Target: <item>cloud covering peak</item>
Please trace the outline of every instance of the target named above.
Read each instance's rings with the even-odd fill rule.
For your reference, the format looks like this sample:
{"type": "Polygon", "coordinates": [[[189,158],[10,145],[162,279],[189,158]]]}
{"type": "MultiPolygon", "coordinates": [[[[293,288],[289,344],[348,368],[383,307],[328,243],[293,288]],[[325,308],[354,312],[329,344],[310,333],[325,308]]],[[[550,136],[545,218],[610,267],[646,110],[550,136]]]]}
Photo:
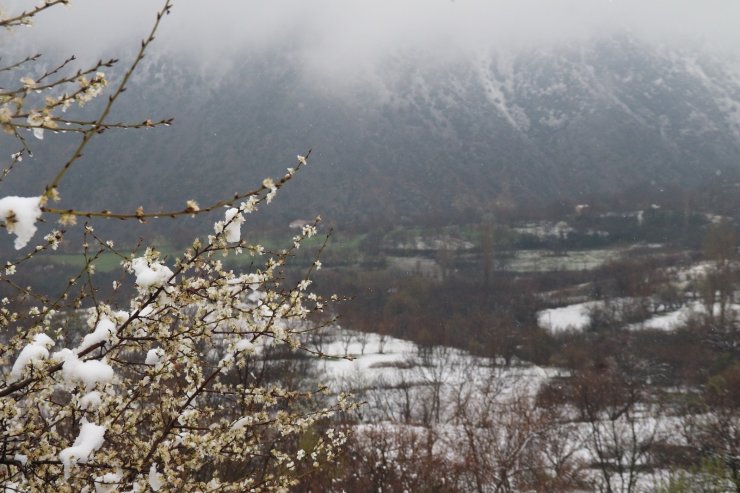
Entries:
{"type": "MultiPolygon", "coordinates": [[[[740,32],[736,24],[740,18],[740,2],[733,0],[520,0],[375,0],[371,1],[349,0],[273,0],[266,2],[250,0],[175,1],[174,9],[160,30],[157,49],[176,53],[201,62],[242,56],[246,53],[274,47],[290,49],[310,60],[328,64],[350,65],[360,60],[368,62],[390,56],[399,50],[436,51],[440,56],[473,50],[496,48],[529,48],[579,40],[614,31],[624,31],[662,43],[701,42],[721,50],[740,50],[740,32]]],[[[38,28],[10,35],[41,51],[58,50],[95,58],[119,52],[126,46],[136,46],[137,40],[148,31],[158,4],[149,0],[74,0],[69,7],[52,9],[37,20],[38,28]]],[[[29,3],[14,0],[4,10],[12,12],[29,3]]]]}

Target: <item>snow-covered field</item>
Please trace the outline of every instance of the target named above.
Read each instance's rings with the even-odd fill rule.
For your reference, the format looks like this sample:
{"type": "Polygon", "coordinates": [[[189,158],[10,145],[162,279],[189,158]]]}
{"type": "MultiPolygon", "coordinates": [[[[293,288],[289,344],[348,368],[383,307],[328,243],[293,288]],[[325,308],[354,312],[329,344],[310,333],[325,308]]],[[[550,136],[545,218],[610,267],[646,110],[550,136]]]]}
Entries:
{"type": "MultiPolygon", "coordinates": [[[[565,290],[550,293],[543,296],[543,300],[549,302],[571,302],[571,304],[542,310],[536,314],[539,326],[554,335],[569,332],[582,332],[589,327],[595,314],[611,316],[616,323],[628,330],[653,330],[674,331],[687,325],[693,318],[707,316],[708,309],[699,299],[698,295],[705,278],[716,268],[712,262],[703,261],[684,266],[663,268],[659,272],[661,276],[671,281],[665,286],[675,291],[674,299],[669,302],[657,295],[640,298],[621,298],[605,301],[584,299],[584,293],[580,293],[577,297],[560,296],[565,290]]],[[[724,317],[728,319],[737,320],[740,315],[740,305],[730,303],[724,306],[724,317]]],[[[723,310],[720,304],[716,303],[713,308],[713,316],[719,316],[723,310]]],[[[731,268],[738,269],[740,265],[732,265],[731,268]]],[[[576,286],[582,289],[589,284],[576,286]]]]}
{"type": "Polygon", "coordinates": [[[517,272],[535,272],[568,271],[589,270],[597,268],[607,263],[621,258],[625,251],[618,249],[593,249],[589,250],[577,250],[555,253],[550,250],[520,250],[513,252],[513,256],[507,260],[504,269],[517,272]]]}
{"type": "MultiPolygon", "coordinates": [[[[591,310],[602,309],[607,305],[602,301],[589,301],[556,308],[543,310],[537,313],[538,325],[552,334],[559,334],[570,331],[580,332],[588,328],[591,321],[591,310]]],[[[655,315],[642,321],[623,325],[628,330],[654,330],[673,331],[685,326],[692,317],[703,316],[708,312],[701,302],[690,302],[675,310],[655,315]]],[[[736,320],[740,315],[740,304],[726,305],[726,316],[736,320]]],[[[721,310],[718,303],[714,308],[714,315],[718,316],[721,310]]]]}
{"type": "Polygon", "coordinates": [[[686,305],[674,311],[659,315],[654,316],[646,320],[639,323],[629,325],[628,329],[632,330],[651,329],[657,330],[672,331],[684,326],[692,316],[705,313],[704,308],[698,303],[693,302],[686,305]]]}
{"type": "Polygon", "coordinates": [[[404,374],[409,382],[423,382],[427,380],[419,377],[429,368],[440,369],[438,373],[448,384],[455,385],[490,376],[485,372],[493,368],[497,369],[499,377],[525,379],[535,387],[553,376],[561,375],[557,369],[542,367],[521,362],[517,362],[505,371],[500,368],[503,362],[474,356],[462,350],[440,346],[429,348],[421,348],[413,342],[372,333],[365,334],[345,329],[337,328],[331,340],[322,346],[322,351],[330,357],[319,362],[321,368],[329,377],[341,381],[354,380],[358,379],[367,383],[387,379],[397,379],[404,374]]]}
{"type": "MultiPolygon", "coordinates": [[[[336,327],[327,333],[320,350],[335,357],[319,360],[318,365],[334,389],[349,390],[364,404],[359,413],[360,423],[354,427],[359,442],[373,448],[379,436],[415,436],[422,441],[433,435],[432,453],[450,463],[461,462],[467,453],[466,440],[470,440],[470,422],[481,441],[495,440],[491,453],[503,454],[489,461],[502,460],[515,440],[553,440],[568,460],[580,465],[584,477],[599,481],[594,444],[611,441],[625,445],[631,440],[683,444],[678,420],[646,404],[636,406],[630,414],[596,424],[581,420],[575,410],[565,406],[557,411],[559,417],[548,425],[530,420],[537,415],[535,397],[543,385],[555,378],[567,378],[568,372],[562,369],[532,365],[519,361],[507,368],[502,362],[478,357],[464,351],[444,347],[422,348],[411,342],[375,334],[363,334],[336,327]],[[531,438],[519,436],[521,426],[531,438]]],[[[640,473],[638,491],[652,491],[666,476],[666,471],[657,469],[640,473]]],[[[618,459],[632,462],[640,467],[649,466],[649,455],[641,450],[637,456],[618,459]]],[[[564,312],[571,323],[582,321],[576,307],[564,312]]],[[[401,451],[395,448],[386,452],[391,460],[401,451]]],[[[616,475],[613,481],[622,481],[616,475]]]]}
{"type": "Polygon", "coordinates": [[[420,413],[429,412],[423,408],[431,393],[435,393],[442,408],[433,410],[442,421],[451,415],[453,401],[460,398],[459,393],[467,387],[485,387],[502,399],[525,395],[533,398],[539,390],[550,378],[564,375],[563,371],[555,368],[543,367],[518,361],[507,367],[500,361],[478,357],[457,349],[440,346],[421,348],[412,342],[376,334],[364,334],[337,327],[327,338],[327,342],[322,347],[322,352],[333,357],[318,361],[319,368],[329,380],[334,382],[334,387],[352,391],[366,401],[378,404],[375,409],[368,405],[363,414],[371,419],[398,419],[402,408],[413,415],[404,418],[421,419],[425,417],[414,415],[413,409],[419,408],[420,413]]]}
{"type": "Polygon", "coordinates": [[[557,308],[543,310],[537,313],[538,325],[552,334],[562,333],[568,331],[581,331],[589,326],[591,319],[589,313],[592,308],[600,303],[596,301],[590,301],[557,308]]]}

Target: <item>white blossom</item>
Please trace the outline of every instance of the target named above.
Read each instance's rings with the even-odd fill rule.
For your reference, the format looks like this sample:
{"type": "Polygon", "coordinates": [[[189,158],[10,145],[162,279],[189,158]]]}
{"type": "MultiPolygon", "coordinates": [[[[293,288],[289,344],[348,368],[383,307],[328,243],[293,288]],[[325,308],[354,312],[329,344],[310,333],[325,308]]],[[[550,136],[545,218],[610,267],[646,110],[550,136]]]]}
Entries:
{"type": "Polygon", "coordinates": [[[0,106],[0,124],[3,123],[8,123],[12,120],[13,116],[13,112],[9,107],[8,105],[4,105],[0,106]]]}

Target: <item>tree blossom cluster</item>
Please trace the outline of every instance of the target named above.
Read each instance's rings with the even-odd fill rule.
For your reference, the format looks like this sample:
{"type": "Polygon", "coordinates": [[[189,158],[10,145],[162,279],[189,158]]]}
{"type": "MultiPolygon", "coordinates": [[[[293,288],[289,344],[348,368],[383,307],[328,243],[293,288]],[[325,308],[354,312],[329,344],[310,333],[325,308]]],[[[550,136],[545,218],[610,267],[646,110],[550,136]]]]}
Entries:
{"type": "MultiPolygon", "coordinates": [[[[242,230],[248,216],[273,199],[281,187],[306,163],[308,155],[297,157],[297,164],[278,180],[266,178],[258,188],[204,208],[189,199],[184,210],[165,214],[143,212],[119,213],[54,209],[50,204],[60,199],[57,186],[91,140],[103,130],[156,126],[148,119],[142,124],[108,124],[106,118],[172,5],[165,0],[150,34],[141,44],[140,52],[94,118],[66,120],[63,113],[73,104],[82,107],[109,86],[101,70],[117,61],[100,62],[84,70],[70,70],[74,57],[38,75],[28,75],[39,56],[31,56],[1,69],[21,74],[16,88],[0,89],[0,125],[20,146],[3,172],[3,178],[32,151],[26,134],[42,139],[45,131],[62,131],[79,139],[79,145],[37,197],[0,197],[0,221],[14,237],[19,258],[5,259],[0,279],[13,293],[0,301],[0,490],[9,491],[141,492],[146,491],[285,491],[301,477],[331,460],[347,437],[321,425],[337,411],[346,411],[356,406],[347,395],[332,397],[326,387],[297,388],[267,375],[268,355],[277,349],[311,354],[304,335],[318,325],[328,301],[309,291],[311,274],[321,266],[317,258],[301,281],[288,286],[284,280],[285,265],[306,240],[317,233],[316,225],[306,226],[286,249],[273,253],[247,241],[242,230]],[[54,229],[33,245],[38,221],[58,215],[62,227],[74,227],[78,216],[143,220],[160,215],[178,217],[212,212],[222,214],[204,239],[196,238],[180,256],[170,259],[151,247],[138,254],[124,254],[87,224],[81,229],[83,266],[59,294],[39,293],[14,281],[20,270],[66,241],[64,229],[54,229]],[[103,254],[119,256],[124,277],[112,284],[115,292],[131,294],[115,304],[98,298],[95,264],[103,254]],[[73,329],[80,320],[85,327],[82,332],[73,329]]],[[[19,14],[0,13],[0,28],[30,24],[34,17],[67,0],[46,0],[19,14]]]]}
{"type": "MultiPolygon", "coordinates": [[[[261,253],[254,245],[228,241],[226,226],[205,244],[198,240],[168,267],[157,251],[149,248],[144,255],[124,262],[136,291],[126,310],[116,310],[103,303],[87,309],[88,332],[74,347],[51,351],[57,344],[53,337],[65,332],[56,313],[44,306],[34,306],[26,314],[16,313],[9,318],[35,321],[33,327],[15,325],[18,331],[4,352],[5,361],[15,358],[1,391],[1,417],[7,425],[5,439],[5,473],[21,491],[42,491],[55,484],[62,491],[106,484],[104,491],[146,491],[164,486],[173,491],[265,491],[288,487],[295,479],[290,471],[316,467],[342,443],[345,437],[323,436],[308,449],[297,447],[297,438],[314,431],[318,421],[354,405],[344,396],[333,406],[312,408],[310,402],[327,400],[325,388],[300,391],[261,381],[248,371],[258,366],[262,352],[281,344],[303,352],[302,336],[310,316],[323,310],[324,300],[307,291],[308,278],[288,290],[280,285],[280,270],[296,248],[316,231],[307,227],[290,249],[274,254],[261,253]],[[264,267],[243,275],[224,267],[224,256],[265,257],[264,267]],[[279,467],[272,475],[259,473],[267,462],[279,467]]],[[[230,225],[237,216],[227,210],[225,224],[230,225]]]]}

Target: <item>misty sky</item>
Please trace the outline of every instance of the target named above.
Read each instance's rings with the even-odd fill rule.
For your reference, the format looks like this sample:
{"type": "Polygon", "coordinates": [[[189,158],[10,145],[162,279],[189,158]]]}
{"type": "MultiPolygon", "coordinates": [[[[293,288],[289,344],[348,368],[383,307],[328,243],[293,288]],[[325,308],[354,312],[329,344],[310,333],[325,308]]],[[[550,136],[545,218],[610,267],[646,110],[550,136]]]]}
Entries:
{"type": "MultiPolygon", "coordinates": [[[[162,27],[157,49],[177,52],[202,61],[239,56],[246,50],[259,50],[272,45],[291,46],[315,63],[342,64],[391,56],[398,50],[433,50],[441,55],[482,48],[528,47],[581,39],[620,28],[667,43],[702,40],[716,47],[737,50],[740,45],[740,1],[736,0],[431,0],[383,0],[363,1],[341,0],[279,0],[261,1],[239,0],[176,0],[173,12],[162,27]]],[[[58,8],[40,18],[35,29],[3,35],[3,45],[38,44],[38,49],[48,52],[51,47],[80,55],[97,56],[118,53],[125,46],[133,46],[149,27],[159,2],[152,0],[73,0],[71,6],[58,8]]],[[[4,9],[10,11],[29,1],[13,0],[4,9]]]]}
{"type": "MultiPolygon", "coordinates": [[[[310,0],[175,0],[172,13],[163,23],[149,57],[164,54],[175,63],[193,63],[216,84],[233,66],[244,66],[244,58],[277,49],[292,56],[280,57],[316,89],[352,95],[355,88],[382,90],[391,75],[382,63],[403,56],[405,66],[445,67],[448,62],[491,53],[546,48],[568,43],[572,46],[614,32],[624,32],[666,46],[700,46],[732,61],[731,70],[740,73],[740,0],[310,0]]],[[[160,0],[73,0],[68,7],[55,8],[41,16],[34,27],[0,34],[0,47],[21,48],[21,53],[42,52],[50,63],[74,53],[83,60],[81,67],[98,58],[129,57],[151,27],[160,0]]],[[[4,10],[14,12],[29,0],[10,0],[4,10]]]]}

